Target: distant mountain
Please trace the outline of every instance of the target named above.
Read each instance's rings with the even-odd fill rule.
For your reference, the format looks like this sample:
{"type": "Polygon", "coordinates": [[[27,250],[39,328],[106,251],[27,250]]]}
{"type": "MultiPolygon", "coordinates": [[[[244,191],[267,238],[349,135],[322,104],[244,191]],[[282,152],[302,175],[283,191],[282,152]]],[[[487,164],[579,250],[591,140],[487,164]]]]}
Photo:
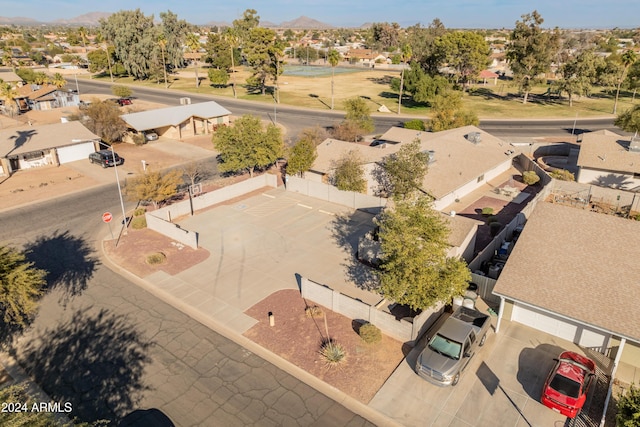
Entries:
{"type": "Polygon", "coordinates": [[[22,17],[0,17],[0,25],[35,25],[40,24],[40,22],[36,20],[30,18],[22,17]]]}
{"type": "Polygon", "coordinates": [[[334,26],[316,20],[305,16],[302,16],[298,18],[291,21],[286,21],[276,26],[280,28],[295,29],[328,29],[335,28],[334,26]]]}
{"type": "Polygon", "coordinates": [[[58,25],[67,25],[78,26],[82,25],[87,26],[95,26],[99,25],[99,20],[104,18],[108,18],[113,13],[103,12],[91,12],[73,18],[67,19],[59,19],[51,22],[51,24],[58,25]]]}

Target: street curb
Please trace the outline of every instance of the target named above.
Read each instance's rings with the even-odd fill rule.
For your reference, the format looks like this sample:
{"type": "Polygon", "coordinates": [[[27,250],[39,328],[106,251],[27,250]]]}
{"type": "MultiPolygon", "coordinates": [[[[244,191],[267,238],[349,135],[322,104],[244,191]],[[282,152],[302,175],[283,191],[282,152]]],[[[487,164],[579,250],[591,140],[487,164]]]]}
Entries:
{"type": "Polygon", "coordinates": [[[328,397],[377,426],[386,427],[401,427],[401,424],[385,415],[332,386],[324,382],[283,358],[269,351],[243,336],[235,332],[220,322],[203,314],[189,305],[172,297],[169,293],[157,288],[145,280],[118,265],[108,257],[104,249],[103,242],[108,239],[99,240],[99,251],[106,266],[115,272],[123,275],[146,291],[205,326],[253,353],[328,397]]]}

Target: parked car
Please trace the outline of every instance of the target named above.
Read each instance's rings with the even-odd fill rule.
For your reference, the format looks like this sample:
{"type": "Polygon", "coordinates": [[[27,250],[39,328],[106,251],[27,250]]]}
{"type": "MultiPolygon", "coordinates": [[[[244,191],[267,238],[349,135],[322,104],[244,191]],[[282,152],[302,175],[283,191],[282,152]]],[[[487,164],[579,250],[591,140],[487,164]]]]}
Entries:
{"type": "Polygon", "coordinates": [[[132,105],[132,100],[129,98],[119,98],[117,101],[117,102],[120,106],[131,105],[132,105]]]}
{"type": "Polygon", "coordinates": [[[153,141],[158,140],[159,136],[158,135],[155,131],[147,131],[145,132],[144,133],[146,142],[147,141],[153,141]]]}
{"type": "Polygon", "coordinates": [[[89,159],[91,163],[99,164],[104,168],[116,165],[122,165],[124,162],[124,158],[120,157],[117,153],[113,153],[109,150],[100,150],[89,155],[89,159]],[[114,156],[115,158],[115,164],[114,161],[114,156]]]}
{"type": "Polygon", "coordinates": [[[587,395],[595,374],[595,364],[591,359],[571,351],[567,351],[560,354],[553,368],[549,374],[544,385],[541,398],[541,403],[546,406],[559,413],[570,418],[575,418],[580,412],[586,400],[587,395]]]}
{"type": "Polygon", "coordinates": [[[461,306],[456,310],[428,340],[428,344],[418,357],[415,368],[416,373],[424,379],[438,386],[455,386],[459,381],[461,374],[466,368],[478,349],[484,345],[491,322],[489,316],[474,309],[461,306]]]}

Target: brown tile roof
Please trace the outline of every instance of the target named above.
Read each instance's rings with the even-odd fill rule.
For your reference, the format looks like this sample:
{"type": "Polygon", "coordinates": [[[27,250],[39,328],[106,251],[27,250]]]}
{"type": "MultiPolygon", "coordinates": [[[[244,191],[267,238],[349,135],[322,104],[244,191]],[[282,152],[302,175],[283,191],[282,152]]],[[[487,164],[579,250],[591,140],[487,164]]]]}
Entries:
{"type": "Polygon", "coordinates": [[[43,85],[40,89],[34,90],[32,89],[31,85],[27,84],[18,89],[18,93],[19,97],[24,97],[28,98],[32,100],[37,100],[58,90],[58,88],[54,85],[43,85]]]}
{"type": "Polygon", "coordinates": [[[629,137],[624,137],[607,130],[597,131],[583,134],[583,137],[577,163],[579,167],[602,170],[631,173],[640,173],[640,153],[627,151],[630,141],[629,137]]]}
{"type": "Polygon", "coordinates": [[[533,211],[494,289],[494,293],[562,315],[640,342],[640,311],[638,307],[640,296],[640,222],[549,203],[539,202],[533,211]]]}

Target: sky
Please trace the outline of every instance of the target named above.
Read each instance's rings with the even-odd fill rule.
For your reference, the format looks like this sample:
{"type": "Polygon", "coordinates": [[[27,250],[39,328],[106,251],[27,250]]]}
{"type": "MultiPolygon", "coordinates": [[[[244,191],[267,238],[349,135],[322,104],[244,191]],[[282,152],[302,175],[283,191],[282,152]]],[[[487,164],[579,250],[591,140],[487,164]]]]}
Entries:
{"type": "Polygon", "coordinates": [[[0,0],[0,17],[26,17],[45,22],[76,17],[89,12],[114,12],[139,8],[146,15],[153,15],[158,19],[160,12],[170,10],[180,18],[194,24],[205,24],[211,22],[230,22],[241,16],[245,9],[256,9],[261,20],[278,24],[304,16],[338,27],[356,27],[368,22],[398,22],[403,28],[418,23],[427,26],[434,18],[439,18],[447,28],[512,28],[522,15],[537,9],[545,21],[542,27],[549,28],[640,28],[640,0],[634,0],[396,0],[256,0],[246,1],[184,0],[179,2],[162,0],[130,1],[120,0],[98,1],[76,0],[0,0]]]}

